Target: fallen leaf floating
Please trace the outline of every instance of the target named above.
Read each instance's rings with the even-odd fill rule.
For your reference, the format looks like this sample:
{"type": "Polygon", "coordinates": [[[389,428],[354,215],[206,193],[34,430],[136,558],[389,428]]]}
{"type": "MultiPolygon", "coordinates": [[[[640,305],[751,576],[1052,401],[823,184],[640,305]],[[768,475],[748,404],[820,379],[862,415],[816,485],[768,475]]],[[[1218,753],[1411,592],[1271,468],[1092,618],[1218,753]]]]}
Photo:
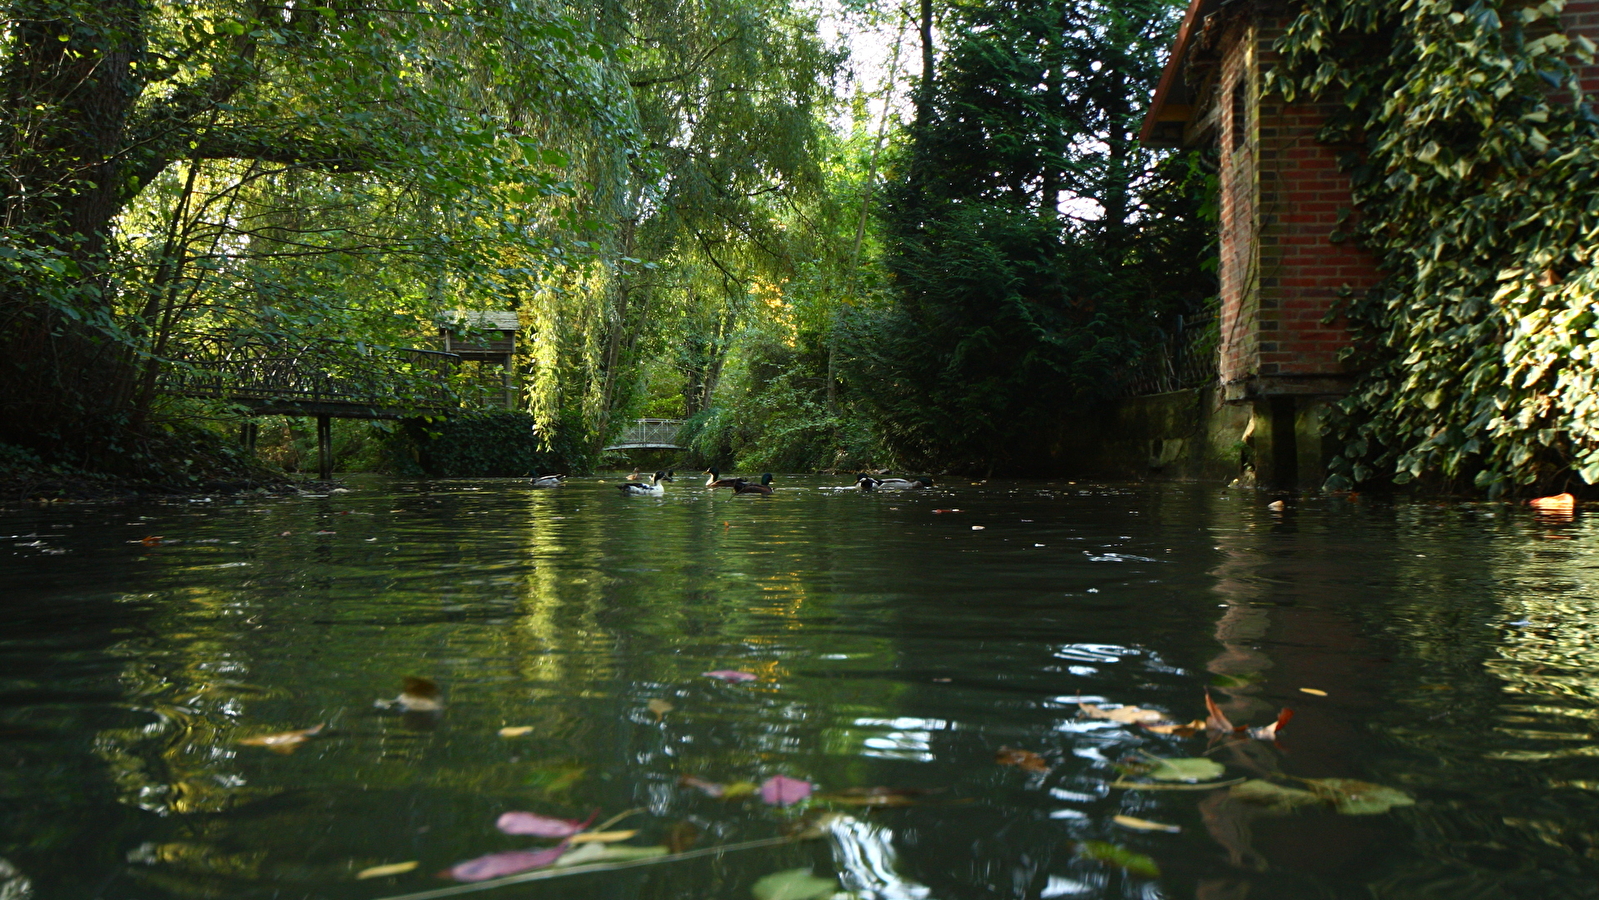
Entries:
{"type": "Polygon", "coordinates": [[[1187,723],[1170,723],[1144,724],[1140,726],[1153,733],[1186,737],[1202,732],[1206,730],[1206,721],[1202,719],[1197,719],[1187,723]]]}
{"type": "Polygon", "coordinates": [[[1205,696],[1208,714],[1205,726],[1210,730],[1226,733],[1244,733],[1253,738],[1264,740],[1274,740],[1278,731],[1294,716],[1294,710],[1284,707],[1271,725],[1249,728],[1234,725],[1221,710],[1207,690],[1205,696]]]}
{"type": "Polygon", "coordinates": [[[716,670],[702,673],[703,676],[714,678],[732,683],[750,682],[758,680],[758,676],[754,674],[735,670],[716,670]]]}
{"type": "Polygon", "coordinates": [[[1082,713],[1090,718],[1105,719],[1126,724],[1148,724],[1161,722],[1167,718],[1165,714],[1156,710],[1142,708],[1134,706],[1125,706],[1109,709],[1092,704],[1080,703],[1079,708],[1082,713]]]}
{"type": "Polygon", "coordinates": [[[566,867],[605,862],[618,862],[664,856],[668,854],[668,848],[661,845],[641,847],[617,847],[594,843],[589,843],[565,854],[552,865],[556,867],[566,867]]]}
{"type": "Polygon", "coordinates": [[[832,896],[838,889],[836,879],[824,879],[813,875],[809,869],[799,868],[779,872],[763,877],[752,886],[752,892],[756,900],[815,900],[819,898],[832,896]]]}
{"type": "Polygon", "coordinates": [[[1274,740],[1279,729],[1286,725],[1294,714],[1294,710],[1284,707],[1279,713],[1278,717],[1271,725],[1247,728],[1247,732],[1250,737],[1260,740],[1274,740]]]}
{"type": "Polygon", "coordinates": [[[790,806],[807,798],[813,792],[813,785],[806,781],[776,774],[760,785],[760,794],[763,801],[769,805],[780,806],[790,806]]]}
{"type": "Polygon", "coordinates": [[[533,731],[533,726],[511,726],[499,729],[498,734],[503,737],[518,737],[527,735],[533,731]]]}
{"type": "Polygon", "coordinates": [[[1576,501],[1574,496],[1568,492],[1556,495],[1535,498],[1528,501],[1528,505],[1534,510],[1542,512],[1569,512],[1575,509],[1576,501]]]}
{"type": "Polygon", "coordinates": [[[1328,693],[1323,690],[1312,688],[1301,687],[1298,691],[1318,697],[1327,697],[1328,693]]]}
{"type": "Polygon", "coordinates": [[[1358,780],[1329,778],[1325,779],[1298,779],[1311,789],[1305,790],[1283,786],[1259,779],[1253,779],[1231,787],[1230,792],[1234,798],[1268,807],[1274,811],[1283,812],[1302,806],[1331,804],[1337,812],[1347,815],[1371,815],[1383,813],[1394,807],[1414,805],[1415,800],[1401,790],[1358,780]]]}
{"type": "Polygon", "coordinates": [[[437,684],[430,679],[408,676],[402,678],[402,692],[392,700],[381,699],[374,702],[374,706],[381,709],[399,709],[405,712],[436,712],[444,709],[441,692],[437,684]]]}
{"type": "Polygon", "coordinates": [[[363,880],[407,873],[417,868],[419,864],[416,860],[405,862],[375,866],[364,869],[357,873],[356,880],[363,880]]]}
{"type": "Polygon", "coordinates": [[[1160,878],[1160,869],[1154,860],[1148,856],[1104,841],[1086,841],[1077,845],[1081,855],[1091,860],[1123,869],[1129,873],[1150,878],[1160,878]]]}
{"type": "Polygon", "coordinates": [[[655,698],[648,701],[646,707],[655,717],[657,721],[663,720],[665,715],[670,712],[675,708],[671,703],[663,699],[655,698]]]}
{"type": "Polygon", "coordinates": [[[447,877],[463,882],[477,882],[511,875],[552,865],[566,853],[568,845],[565,841],[555,847],[537,851],[522,850],[502,852],[483,856],[457,864],[444,872],[447,877]]]}
{"type": "Polygon", "coordinates": [[[1223,765],[1205,757],[1183,758],[1168,759],[1148,756],[1149,767],[1140,773],[1154,780],[1163,781],[1199,782],[1212,780],[1221,776],[1225,770],[1223,765]]]}
{"type": "Polygon", "coordinates": [[[1117,815],[1112,818],[1113,823],[1125,828],[1137,831],[1154,831],[1170,833],[1178,833],[1182,830],[1180,826],[1152,821],[1125,815],[1117,815]]]}
{"type": "Polygon", "coordinates": [[[679,777],[678,782],[680,786],[696,788],[711,797],[720,798],[726,793],[723,785],[705,780],[691,775],[684,775],[679,777]]]}
{"type": "Polygon", "coordinates": [[[757,793],[759,787],[750,781],[741,781],[728,784],[724,786],[723,799],[731,800],[751,796],[757,793]]]}
{"type": "Polygon", "coordinates": [[[636,829],[628,830],[596,832],[585,832],[572,835],[569,842],[573,844],[598,843],[614,843],[630,839],[639,833],[636,829]]]}
{"type": "Polygon", "coordinates": [[[526,835],[549,838],[566,838],[584,830],[598,815],[597,811],[585,821],[562,819],[521,811],[511,811],[503,814],[496,820],[496,827],[505,834],[526,835]]]}
{"type": "Polygon", "coordinates": [[[1001,747],[995,757],[996,763],[1003,765],[1013,765],[1028,771],[1037,772],[1047,772],[1051,768],[1048,762],[1039,754],[1023,749],[1001,747]]]}
{"type": "Polygon", "coordinates": [[[281,754],[288,754],[293,752],[308,739],[322,731],[326,723],[321,723],[310,728],[293,731],[254,736],[239,740],[240,745],[261,746],[281,754]]]}
{"type": "Polygon", "coordinates": [[[935,791],[924,789],[906,789],[882,787],[856,787],[815,795],[820,799],[838,805],[864,807],[901,807],[913,805],[918,802],[917,798],[935,791]]]}

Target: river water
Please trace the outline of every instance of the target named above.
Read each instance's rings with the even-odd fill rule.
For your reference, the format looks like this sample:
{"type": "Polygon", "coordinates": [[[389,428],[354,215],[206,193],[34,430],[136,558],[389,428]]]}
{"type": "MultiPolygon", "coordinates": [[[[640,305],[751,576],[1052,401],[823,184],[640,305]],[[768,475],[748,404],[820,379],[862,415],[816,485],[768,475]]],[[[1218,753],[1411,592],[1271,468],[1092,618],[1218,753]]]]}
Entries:
{"type": "Polygon", "coordinates": [[[1264,497],[1201,486],[989,481],[893,495],[836,489],[843,479],[780,477],[773,497],[732,496],[678,480],[662,498],[626,498],[601,478],[540,491],[513,480],[410,482],[365,479],[334,495],[33,507],[0,514],[0,898],[380,898],[423,894],[453,885],[438,874],[463,860],[558,842],[497,831],[496,818],[513,809],[574,820],[628,815],[609,829],[639,832],[615,847],[661,847],[684,856],[482,890],[481,898],[728,898],[834,895],[864,898],[1585,898],[1599,896],[1599,537],[1589,519],[1538,519],[1517,507],[1305,497],[1273,512],[1264,497]],[[1206,690],[1234,726],[1263,726],[1294,710],[1275,737],[1161,725],[1206,719],[1206,690]],[[437,682],[442,711],[384,709],[408,676],[437,682]],[[743,788],[782,775],[815,790],[800,803],[781,806],[743,788]],[[1223,770],[1161,780],[1152,758],[1209,760],[1223,770]],[[240,741],[320,726],[318,734],[268,747],[240,741]],[[415,862],[410,872],[357,878],[373,866],[415,862]]]}

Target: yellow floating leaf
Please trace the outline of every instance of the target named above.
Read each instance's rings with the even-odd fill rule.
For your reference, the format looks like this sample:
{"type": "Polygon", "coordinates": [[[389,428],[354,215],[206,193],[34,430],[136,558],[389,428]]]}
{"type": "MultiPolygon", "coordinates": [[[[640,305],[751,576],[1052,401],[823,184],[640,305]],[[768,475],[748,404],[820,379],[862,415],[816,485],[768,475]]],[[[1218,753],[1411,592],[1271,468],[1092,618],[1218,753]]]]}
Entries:
{"type": "Polygon", "coordinates": [[[639,832],[635,830],[627,830],[581,833],[570,836],[567,840],[571,844],[594,843],[613,843],[627,840],[633,837],[639,832]]]}
{"type": "Polygon", "coordinates": [[[362,880],[406,873],[416,869],[420,863],[414,860],[405,862],[382,865],[367,868],[357,873],[356,880],[362,880]]]}
{"type": "Polygon", "coordinates": [[[499,729],[498,734],[503,737],[518,737],[526,735],[533,731],[533,726],[513,726],[499,729]]]}
{"type": "Polygon", "coordinates": [[[1112,821],[1116,824],[1136,831],[1157,831],[1171,833],[1177,833],[1182,830],[1180,826],[1157,822],[1124,815],[1115,815],[1112,821]]]}
{"type": "Polygon", "coordinates": [[[281,754],[291,753],[312,736],[316,735],[324,728],[326,723],[322,723],[310,728],[294,731],[262,735],[242,739],[238,742],[243,745],[260,746],[281,754]]]}
{"type": "Polygon", "coordinates": [[[663,699],[656,698],[648,701],[647,705],[647,709],[659,720],[663,719],[666,714],[672,711],[675,707],[669,702],[663,699]]]}
{"type": "Polygon", "coordinates": [[[1304,693],[1320,697],[1324,697],[1328,696],[1327,692],[1319,689],[1302,687],[1299,690],[1304,693]]]}
{"type": "Polygon", "coordinates": [[[1157,723],[1166,719],[1166,715],[1159,711],[1131,706],[1125,706],[1112,709],[1105,709],[1094,704],[1080,703],[1079,708],[1082,713],[1092,718],[1099,718],[1129,724],[1142,724],[1157,723]]]}
{"type": "Polygon", "coordinates": [[[734,799],[755,794],[758,790],[758,786],[751,782],[745,781],[741,781],[725,785],[722,797],[725,799],[734,799]]]}

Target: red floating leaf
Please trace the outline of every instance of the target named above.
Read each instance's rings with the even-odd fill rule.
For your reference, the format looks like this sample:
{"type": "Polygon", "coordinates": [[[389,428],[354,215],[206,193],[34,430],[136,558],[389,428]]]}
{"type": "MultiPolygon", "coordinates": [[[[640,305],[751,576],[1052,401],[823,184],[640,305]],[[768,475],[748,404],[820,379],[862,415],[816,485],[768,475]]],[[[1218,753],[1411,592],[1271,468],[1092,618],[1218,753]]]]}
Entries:
{"type": "Polygon", "coordinates": [[[1224,732],[1233,732],[1241,730],[1235,727],[1215,702],[1207,689],[1205,698],[1208,714],[1206,724],[1209,729],[1224,732]]]}
{"type": "Polygon", "coordinates": [[[813,787],[811,783],[781,775],[776,775],[765,781],[760,788],[761,797],[768,805],[787,806],[802,801],[812,793],[813,787]]]}
{"type": "Polygon", "coordinates": [[[447,870],[447,876],[460,882],[477,882],[511,875],[526,871],[551,865],[567,852],[568,844],[564,842],[558,846],[539,851],[519,850],[490,854],[460,863],[447,870]]]}
{"type": "Polygon", "coordinates": [[[716,670],[702,673],[703,676],[710,677],[733,683],[746,682],[758,680],[758,676],[754,674],[735,670],[716,670]]]}
{"type": "Polygon", "coordinates": [[[1293,716],[1295,712],[1289,708],[1283,708],[1280,712],[1278,717],[1272,724],[1267,726],[1250,728],[1248,732],[1251,737],[1260,740],[1274,740],[1279,729],[1286,725],[1293,716]]]}
{"type": "Polygon", "coordinates": [[[551,838],[564,838],[578,833],[592,823],[597,813],[582,821],[561,819],[523,811],[511,811],[503,814],[496,820],[496,827],[504,833],[551,838]]]}

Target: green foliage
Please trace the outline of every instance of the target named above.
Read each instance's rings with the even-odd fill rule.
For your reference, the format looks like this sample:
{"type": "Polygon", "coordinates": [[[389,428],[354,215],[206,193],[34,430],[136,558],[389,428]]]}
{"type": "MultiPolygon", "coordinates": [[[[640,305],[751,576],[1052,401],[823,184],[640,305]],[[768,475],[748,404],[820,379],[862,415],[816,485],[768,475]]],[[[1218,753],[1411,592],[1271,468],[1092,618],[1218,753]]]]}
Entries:
{"type": "Polygon", "coordinates": [[[910,132],[910,143],[896,156],[890,205],[885,215],[894,305],[887,310],[852,310],[840,323],[849,385],[900,462],[917,468],[960,467],[1023,469],[1065,406],[1105,397],[1154,336],[1164,317],[1203,305],[1206,293],[1193,291],[1192,260],[1208,255],[1202,187],[1185,159],[1175,163],[1140,148],[1135,137],[1138,117],[1159,73],[1156,54],[1176,24],[1177,4],[1161,0],[1114,4],[1077,0],[1034,0],[1026,3],[966,4],[947,10],[938,24],[947,46],[910,132]]]}
{"type": "Polygon", "coordinates": [[[1573,473],[1589,484],[1599,481],[1599,372],[1595,366],[1599,207],[1599,123],[1573,76],[1573,63],[1592,64],[1595,46],[1585,38],[1564,35],[1556,17],[1564,4],[1447,0],[1397,4],[1375,0],[1309,0],[1282,39],[1283,63],[1270,77],[1286,95],[1342,99],[1344,112],[1328,125],[1329,136],[1364,136],[1365,153],[1349,159],[1360,214],[1352,230],[1375,253],[1386,276],[1376,289],[1348,304],[1362,378],[1332,427],[1342,446],[1329,487],[1424,479],[1442,485],[1474,485],[1491,496],[1558,486],[1573,473]]]}
{"type": "Polygon", "coordinates": [[[413,459],[420,473],[435,477],[521,477],[539,474],[563,474],[587,471],[591,464],[580,423],[568,422],[570,430],[547,436],[538,430],[535,418],[525,413],[497,410],[467,414],[427,424],[414,423],[393,433],[390,454],[397,459],[413,459]]]}

